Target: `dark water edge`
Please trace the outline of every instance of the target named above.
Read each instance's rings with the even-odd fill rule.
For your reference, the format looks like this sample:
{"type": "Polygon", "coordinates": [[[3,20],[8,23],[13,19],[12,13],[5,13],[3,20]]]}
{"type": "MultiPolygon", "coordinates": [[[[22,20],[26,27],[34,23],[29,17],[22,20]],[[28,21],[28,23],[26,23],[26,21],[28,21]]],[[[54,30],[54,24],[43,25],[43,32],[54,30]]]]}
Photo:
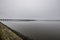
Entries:
{"type": "Polygon", "coordinates": [[[5,21],[7,22],[3,21],[3,23],[7,25],[17,32],[18,32],[19,35],[20,33],[24,35],[30,37],[28,38],[33,38],[35,40],[60,40],[60,21],[28,21],[30,22],[22,21],[23,22],[19,21],[5,21]]]}
{"type": "MultiPolygon", "coordinates": [[[[33,39],[26,36],[25,36],[19,32],[16,31],[12,29],[6,25],[2,23],[2,24],[12,31],[13,32],[24,40],[33,40],[33,39]]],[[[1,23],[1,22],[0,21],[0,23],[1,23]]],[[[0,39],[1,40],[1,37],[0,39]]]]}

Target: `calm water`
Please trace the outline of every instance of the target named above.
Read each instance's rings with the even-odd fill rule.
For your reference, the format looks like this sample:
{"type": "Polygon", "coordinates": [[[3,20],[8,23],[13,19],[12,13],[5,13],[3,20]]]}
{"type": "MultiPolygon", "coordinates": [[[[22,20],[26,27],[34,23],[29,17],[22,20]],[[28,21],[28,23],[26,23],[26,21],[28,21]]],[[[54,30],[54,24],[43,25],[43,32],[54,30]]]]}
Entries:
{"type": "Polygon", "coordinates": [[[34,39],[35,40],[60,40],[60,21],[33,21],[27,22],[15,21],[4,21],[3,23],[10,27],[11,28],[23,34],[24,35],[34,39]]]}

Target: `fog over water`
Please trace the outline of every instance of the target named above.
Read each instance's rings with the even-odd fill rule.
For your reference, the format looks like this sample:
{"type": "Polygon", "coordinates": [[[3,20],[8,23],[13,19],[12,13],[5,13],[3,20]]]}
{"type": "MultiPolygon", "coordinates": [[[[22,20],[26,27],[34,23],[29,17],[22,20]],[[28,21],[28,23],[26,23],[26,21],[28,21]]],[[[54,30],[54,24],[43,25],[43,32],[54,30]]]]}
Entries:
{"type": "Polygon", "coordinates": [[[41,40],[39,39],[44,40],[60,40],[60,21],[31,21],[27,22],[21,21],[3,21],[2,23],[6,24],[8,26],[14,30],[21,33],[26,36],[30,38],[33,38],[35,40],[41,40]]]}
{"type": "MultiPolygon", "coordinates": [[[[39,20],[60,20],[60,0],[0,0],[0,19],[31,19],[36,20],[34,19],[39,20]]],[[[8,26],[14,30],[19,32],[26,36],[27,36],[34,39],[35,40],[41,40],[39,39],[44,40],[42,39],[46,40],[44,39],[49,40],[47,39],[52,40],[58,40],[59,39],[60,40],[60,21],[27,21],[29,22],[25,21],[3,21],[2,23],[6,24],[8,26]]]]}

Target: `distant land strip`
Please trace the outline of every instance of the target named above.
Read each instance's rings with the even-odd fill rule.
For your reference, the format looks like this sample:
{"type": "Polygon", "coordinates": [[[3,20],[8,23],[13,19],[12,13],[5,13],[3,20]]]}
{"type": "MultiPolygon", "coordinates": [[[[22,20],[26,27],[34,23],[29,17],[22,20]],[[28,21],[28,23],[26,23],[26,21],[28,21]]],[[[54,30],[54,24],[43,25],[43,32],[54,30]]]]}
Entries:
{"type": "Polygon", "coordinates": [[[0,19],[0,21],[36,21],[38,20],[26,19],[0,19]]]}
{"type": "Polygon", "coordinates": [[[0,19],[0,21],[60,21],[60,20],[40,20],[28,19],[0,19]]]}

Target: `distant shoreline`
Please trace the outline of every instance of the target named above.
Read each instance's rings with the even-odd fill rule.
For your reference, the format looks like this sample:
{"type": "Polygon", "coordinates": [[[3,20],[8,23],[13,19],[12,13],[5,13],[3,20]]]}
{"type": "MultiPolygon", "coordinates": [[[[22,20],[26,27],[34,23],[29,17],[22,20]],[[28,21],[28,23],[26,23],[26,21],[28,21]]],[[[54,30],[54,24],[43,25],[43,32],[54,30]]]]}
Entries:
{"type": "Polygon", "coordinates": [[[0,19],[0,21],[36,21],[38,20],[26,19],[0,19]]]}
{"type": "Polygon", "coordinates": [[[0,19],[0,21],[60,21],[60,20],[40,20],[28,19],[0,19]]]}

